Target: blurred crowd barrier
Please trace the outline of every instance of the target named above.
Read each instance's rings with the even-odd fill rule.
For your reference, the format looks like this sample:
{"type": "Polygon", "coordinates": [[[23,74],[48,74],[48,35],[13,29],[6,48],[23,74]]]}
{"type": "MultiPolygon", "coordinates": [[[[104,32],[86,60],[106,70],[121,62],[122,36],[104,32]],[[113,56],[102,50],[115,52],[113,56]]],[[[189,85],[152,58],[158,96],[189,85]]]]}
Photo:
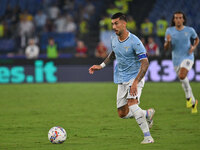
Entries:
{"type": "MultiPolygon", "coordinates": [[[[102,59],[86,59],[71,58],[67,59],[42,59],[25,61],[24,59],[10,59],[0,60],[0,84],[13,83],[46,83],[69,82],[98,82],[96,81],[113,82],[113,71],[115,63],[111,64],[107,66],[102,70],[95,72],[95,75],[90,75],[88,72],[89,67],[94,64],[100,64],[102,61],[102,59]]],[[[176,74],[173,67],[172,61],[168,59],[150,59],[150,64],[147,72],[145,77],[146,81],[157,82],[171,82],[178,81],[176,74]]],[[[200,60],[197,58],[193,67],[190,71],[188,75],[189,80],[199,82],[200,80],[200,60]]]]}

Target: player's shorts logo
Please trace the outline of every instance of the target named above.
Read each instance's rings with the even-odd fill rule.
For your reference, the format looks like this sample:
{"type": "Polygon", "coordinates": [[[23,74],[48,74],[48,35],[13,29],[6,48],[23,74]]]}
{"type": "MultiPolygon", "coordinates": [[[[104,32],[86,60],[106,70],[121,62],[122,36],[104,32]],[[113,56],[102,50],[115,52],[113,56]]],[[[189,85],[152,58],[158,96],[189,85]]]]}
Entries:
{"type": "Polygon", "coordinates": [[[188,67],[190,65],[190,61],[187,61],[186,64],[188,67]]]}

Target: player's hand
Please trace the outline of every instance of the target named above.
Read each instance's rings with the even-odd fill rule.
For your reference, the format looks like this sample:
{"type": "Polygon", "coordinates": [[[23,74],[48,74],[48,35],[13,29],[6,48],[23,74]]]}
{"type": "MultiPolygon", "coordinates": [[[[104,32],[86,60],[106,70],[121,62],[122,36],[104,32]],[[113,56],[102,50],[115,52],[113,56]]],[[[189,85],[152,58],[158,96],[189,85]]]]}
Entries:
{"type": "Polygon", "coordinates": [[[167,42],[171,42],[171,36],[169,34],[165,37],[167,38],[167,42]]]}
{"type": "Polygon", "coordinates": [[[93,65],[93,66],[89,68],[89,73],[92,74],[94,73],[94,71],[102,69],[103,68],[99,65],[93,65]]]}
{"type": "Polygon", "coordinates": [[[137,85],[138,83],[135,79],[130,89],[130,95],[135,96],[137,96],[137,85]]]}
{"type": "Polygon", "coordinates": [[[195,49],[196,47],[192,45],[191,45],[190,49],[188,53],[191,54],[192,54],[192,53],[195,49]]]}

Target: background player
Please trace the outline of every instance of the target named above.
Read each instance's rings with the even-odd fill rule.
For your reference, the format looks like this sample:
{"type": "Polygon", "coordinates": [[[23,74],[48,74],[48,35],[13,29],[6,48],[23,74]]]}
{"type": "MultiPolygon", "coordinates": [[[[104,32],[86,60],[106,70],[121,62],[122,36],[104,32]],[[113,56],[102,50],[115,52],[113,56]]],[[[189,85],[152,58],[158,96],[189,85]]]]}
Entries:
{"type": "Polygon", "coordinates": [[[117,13],[112,16],[112,27],[116,34],[113,35],[111,39],[112,46],[112,50],[113,50],[101,65],[94,65],[89,68],[89,73],[92,74],[97,70],[104,68],[108,63],[116,58],[117,62],[114,73],[114,82],[118,84],[117,101],[117,105],[119,117],[126,119],[127,118],[135,118],[142,131],[144,134],[144,140],[141,142],[142,144],[153,143],[154,141],[149,131],[149,127],[147,121],[148,121],[151,128],[152,123],[152,118],[155,112],[154,109],[143,110],[138,106],[143,86],[145,81],[144,77],[149,65],[149,63],[146,55],[146,51],[141,41],[134,35],[129,32],[126,28],[127,20],[125,15],[121,13],[117,13]]]}
{"type": "Polygon", "coordinates": [[[189,71],[192,67],[194,62],[194,53],[193,53],[197,46],[199,42],[199,39],[196,32],[195,31],[192,27],[185,26],[186,22],[186,17],[183,12],[174,12],[172,20],[171,27],[167,28],[165,36],[165,42],[164,46],[165,50],[167,50],[171,49],[172,51],[172,58],[174,67],[177,74],[179,78],[185,93],[186,99],[186,105],[187,109],[192,107],[192,113],[197,113],[197,105],[198,101],[194,98],[192,90],[188,80],[187,75],[189,71]],[[194,41],[193,45],[191,45],[191,41],[190,43],[191,38],[195,40],[194,41]]]}

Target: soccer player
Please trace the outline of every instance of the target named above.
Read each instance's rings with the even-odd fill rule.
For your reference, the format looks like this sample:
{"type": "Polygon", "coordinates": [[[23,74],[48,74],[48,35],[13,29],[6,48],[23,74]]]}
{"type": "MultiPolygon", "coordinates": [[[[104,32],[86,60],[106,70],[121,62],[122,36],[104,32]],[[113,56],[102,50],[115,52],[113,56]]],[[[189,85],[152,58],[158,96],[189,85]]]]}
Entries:
{"type": "Polygon", "coordinates": [[[114,74],[114,82],[118,84],[117,99],[118,116],[125,119],[130,118],[135,118],[144,135],[144,140],[140,143],[144,144],[151,143],[155,142],[151,135],[149,130],[153,123],[152,117],[153,118],[155,111],[154,109],[143,110],[138,106],[140,101],[141,92],[145,82],[144,77],[149,65],[148,59],[146,53],[146,51],[141,41],[133,34],[128,31],[126,27],[127,23],[127,19],[125,15],[121,13],[116,13],[111,17],[112,27],[115,32],[115,34],[111,37],[112,51],[104,61],[99,65],[94,65],[89,68],[89,73],[93,75],[94,71],[103,69],[110,61],[116,59],[117,63],[115,67],[114,74]]]}
{"type": "Polygon", "coordinates": [[[171,23],[171,27],[167,28],[165,36],[165,40],[164,49],[167,50],[171,50],[172,52],[172,59],[174,67],[174,68],[179,78],[186,96],[186,107],[188,108],[192,108],[191,113],[197,113],[197,106],[198,102],[194,97],[187,75],[189,71],[192,67],[194,62],[194,53],[193,53],[197,46],[199,42],[199,39],[196,32],[195,31],[192,27],[185,26],[186,22],[186,17],[183,12],[175,12],[173,15],[172,21],[171,23]],[[194,39],[193,46],[190,42],[191,38],[194,39]]]}

